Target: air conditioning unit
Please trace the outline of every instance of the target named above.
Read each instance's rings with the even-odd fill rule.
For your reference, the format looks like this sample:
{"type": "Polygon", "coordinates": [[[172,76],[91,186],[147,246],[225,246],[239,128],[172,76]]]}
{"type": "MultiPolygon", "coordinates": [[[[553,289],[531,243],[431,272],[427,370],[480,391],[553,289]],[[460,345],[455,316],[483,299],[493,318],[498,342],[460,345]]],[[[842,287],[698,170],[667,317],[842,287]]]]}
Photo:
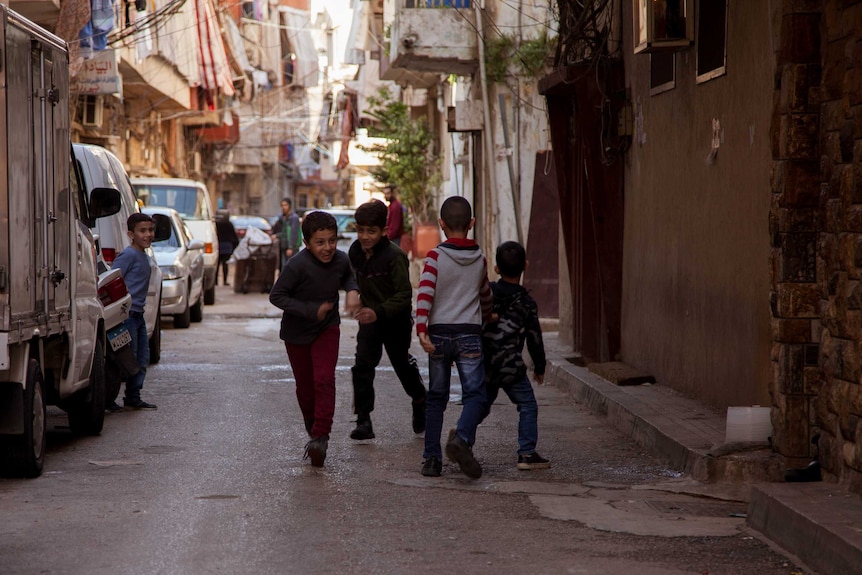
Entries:
{"type": "Polygon", "coordinates": [[[101,127],[103,118],[103,104],[101,96],[95,95],[85,95],[83,100],[82,121],[82,126],[93,127],[101,127]]]}

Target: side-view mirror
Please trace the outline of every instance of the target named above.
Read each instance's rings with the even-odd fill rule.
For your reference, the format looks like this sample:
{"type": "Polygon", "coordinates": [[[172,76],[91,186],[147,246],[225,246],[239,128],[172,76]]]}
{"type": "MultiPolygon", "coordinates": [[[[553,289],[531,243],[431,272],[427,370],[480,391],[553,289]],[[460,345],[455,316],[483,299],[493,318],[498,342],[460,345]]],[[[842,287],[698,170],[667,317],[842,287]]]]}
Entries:
{"type": "Polygon", "coordinates": [[[187,248],[189,251],[196,250],[202,250],[205,248],[205,244],[202,240],[198,239],[191,239],[187,248]]]}
{"type": "Polygon", "coordinates": [[[154,224],[154,242],[164,241],[170,238],[172,233],[172,226],[170,217],[162,214],[153,214],[152,217],[154,224]]]}
{"type": "Polygon", "coordinates": [[[119,212],[121,208],[121,199],[120,192],[113,188],[105,188],[99,187],[93,189],[90,194],[89,203],[89,215],[95,219],[110,216],[119,212]]]}

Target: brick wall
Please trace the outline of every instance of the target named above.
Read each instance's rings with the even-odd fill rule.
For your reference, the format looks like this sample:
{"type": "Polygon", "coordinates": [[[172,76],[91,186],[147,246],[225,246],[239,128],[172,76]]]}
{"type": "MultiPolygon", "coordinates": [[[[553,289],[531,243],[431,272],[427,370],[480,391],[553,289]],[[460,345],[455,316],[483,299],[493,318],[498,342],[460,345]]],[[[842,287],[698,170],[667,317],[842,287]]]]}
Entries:
{"type": "Polygon", "coordinates": [[[792,460],[819,456],[825,471],[862,492],[862,353],[862,142],[862,0],[788,1],[784,3],[777,49],[777,69],[773,139],[772,208],[770,218],[772,253],[773,424],[775,450],[792,460]],[[809,441],[819,433],[817,447],[809,441]]]}

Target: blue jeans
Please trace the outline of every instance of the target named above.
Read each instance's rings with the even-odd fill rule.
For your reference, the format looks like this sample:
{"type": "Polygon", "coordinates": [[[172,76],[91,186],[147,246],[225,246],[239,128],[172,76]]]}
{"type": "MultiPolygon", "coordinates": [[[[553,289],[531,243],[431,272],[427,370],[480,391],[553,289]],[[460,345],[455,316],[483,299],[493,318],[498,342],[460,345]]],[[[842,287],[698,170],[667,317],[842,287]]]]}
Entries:
{"type": "Polygon", "coordinates": [[[423,458],[436,457],[442,459],[441,438],[444,414],[449,398],[452,363],[458,370],[462,388],[462,411],[456,426],[456,433],[471,446],[475,443],[476,430],[483,417],[486,399],[484,380],[484,367],[481,338],[479,334],[435,335],[429,336],[436,350],[429,354],[429,387],[426,403],[426,421],[425,442],[423,458]]]}
{"type": "MultiPolygon", "coordinates": [[[[502,389],[513,403],[517,406],[517,410],[519,414],[518,439],[518,455],[529,455],[535,452],[538,435],[537,424],[538,407],[529,377],[525,375],[513,383],[503,386],[502,389]]],[[[487,399],[482,419],[484,420],[490,412],[491,408],[499,393],[500,387],[492,381],[488,381],[486,387],[487,399]]]]}
{"type": "Polygon", "coordinates": [[[141,394],[149,360],[149,343],[147,335],[146,324],[143,316],[136,317],[138,312],[132,312],[135,316],[131,315],[123,322],[132,337],[131,348],[139,365],[140,371],[126,380],[124,400],[125,403],[138,403],[141,399],[141,394]]]}

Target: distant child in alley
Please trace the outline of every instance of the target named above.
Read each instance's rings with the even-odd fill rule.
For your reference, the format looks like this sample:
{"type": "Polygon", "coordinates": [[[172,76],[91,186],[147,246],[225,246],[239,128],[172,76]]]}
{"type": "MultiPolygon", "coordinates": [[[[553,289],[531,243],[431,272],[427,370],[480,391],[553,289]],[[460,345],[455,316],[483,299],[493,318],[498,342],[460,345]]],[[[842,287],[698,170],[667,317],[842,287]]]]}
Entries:
{"type": "Polygon", "coordinates": [[[302,235],[306,248],[289,259],[278,278],[270,294],[270,302],[283,311],[280,332],[296,381],[296,395],[304,420],[305,428],[311,439],[305,446],[305,458],[310,458],[312,466],[322,467],[326,457],[335,408],[335,370],[338,357],[340,331],[339,290],[346,290],[345,310],[352,313],[358,309],[360,304],[357,284],[346,254],[337,249],[337,223],[332,215],[321,211],[313,211],[305,215],[302,222],[302,235]]]}

